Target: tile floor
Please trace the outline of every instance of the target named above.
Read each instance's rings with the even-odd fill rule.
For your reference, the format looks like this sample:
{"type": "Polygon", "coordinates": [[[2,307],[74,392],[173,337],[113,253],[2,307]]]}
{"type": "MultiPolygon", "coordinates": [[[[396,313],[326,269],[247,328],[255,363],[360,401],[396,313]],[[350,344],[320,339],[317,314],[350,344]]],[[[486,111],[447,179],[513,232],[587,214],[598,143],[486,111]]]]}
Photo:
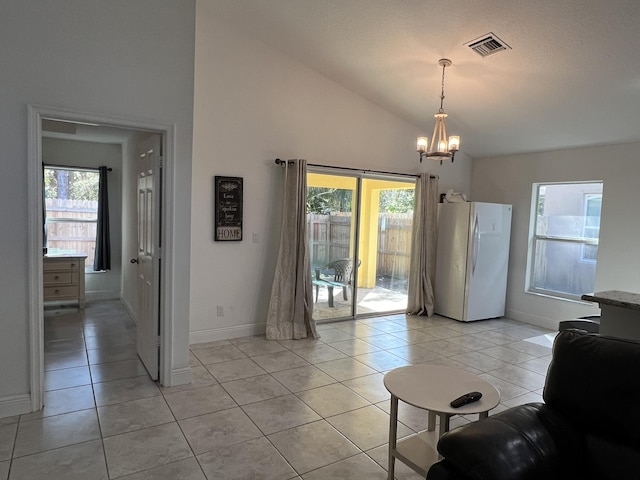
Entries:
{"type": "MultiPolygon", "coordinates": [[[[73,308],[48,311],[45,320],[45,409],[33,414],[0,419],[0,480],[72,480],[125,479],[129,480],[294,479],[386,479],[389,396],[382,383],[384,372],[407,364],[428,363],[460,367],[491,381],[502,393],[502,402],[493,412],[521,403],[539,401],[551,352],[543,336],[552,332],[507,319],[462,323],[439,317],[425,318],[399,315],[320,325],[322,340],[267,341],[262,337],[249,337],[191,346],[192,385],[164,389],[151,381],[137,358],[133,338],[134,326],[119,302],[90,303],[83,312],[73,308]]],[[[426,426],[426,413],[401,403],[399,435],[408,435],[426,426]]],[[[406,480],[421,478],[397,461],[396,478],[406,480]]],[[[452,427],[474,419],[453,417],[452,427]]]]}

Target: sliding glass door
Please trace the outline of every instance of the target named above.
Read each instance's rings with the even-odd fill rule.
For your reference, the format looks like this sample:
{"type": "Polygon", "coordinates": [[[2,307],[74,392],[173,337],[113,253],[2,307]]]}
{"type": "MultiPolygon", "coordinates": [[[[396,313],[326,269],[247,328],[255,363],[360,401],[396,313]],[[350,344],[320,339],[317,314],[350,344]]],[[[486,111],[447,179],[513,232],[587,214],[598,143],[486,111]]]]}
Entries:
{"type": "Polygon", "coordinates": [[[409,267],[415,180],[411,177],[395,176],[350,175],[334,171],[316,170],[308,172],[307,218],[312,267],[314,304],[314,319],[318,321],[332,320],[405,311],[407,302],[407,283],[409,267]]]}

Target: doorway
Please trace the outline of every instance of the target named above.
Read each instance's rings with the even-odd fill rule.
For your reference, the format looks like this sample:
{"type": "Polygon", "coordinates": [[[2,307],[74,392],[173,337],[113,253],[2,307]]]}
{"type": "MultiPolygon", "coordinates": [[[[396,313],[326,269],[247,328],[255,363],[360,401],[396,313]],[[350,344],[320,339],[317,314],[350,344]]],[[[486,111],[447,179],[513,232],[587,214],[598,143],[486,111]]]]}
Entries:
{"type": "Polygon", "coordinates": [[[307,227],[312,270],[313,297],[314,301],[313,319],[320,322],[364,316],[372,316],[403,312],[406,308],[415,183],[414,177],[365,173],[347,174],[326,169],[310,170],[307,176],[307,227]]]}
{"type": "MultiPolygon", "coordinates": [[[[42,142],[43,138],[43,122],[52,121],[62,125],[71,126],[76,130],[99,130],[142,135],[147,137],[154,135],[161,139],[162,148],[165,153],[163,160],[164,168],[162,179],[163,185],[173,181],[172,155],[174,140],[173,126],[164,125],[76,112],[63,111],[56,109],[36,107],[29,107],[29,191],[30,211],[29,222],[30,258],[29,266],[31,310],[29,315],[30,321],[31,394],[32,410],[38,410],[42,407],[44,370],[43,361],[43,318],[44,320],[42,259],[43,249],[43,214],[42,210],[43,186],[42,170],[43,156],[42,142]]],[[[171,351],[173,327],[169,316],[165,313],[170,302],[168,293],[172,287],[171,277],[160,278],[158,268],[158,275],[155,280],[161,300],[157,302],[156,332],[170,332],[162,336],[156,334],[152,340],[153,345],[159,348],[159,358],[156,362],[160,384],[171,385],[171,351]]],[[[163,227],[157,231],[163,233],[172,229],[172,192],[161,189],[158,197],[157,224],[163,227]]],[[[164,246],[164,262],[170,261],[172,250],[166,241],[164,246]]],[[[122,264],[129,261],[129,253],[123,247],[122,254],[122,264]]],[[[133,235],[134,252],[137,247],[137,230],[133,235]]],[[[137,180],[135,175],[128,180],[136,186],[137,180]]],[[[134,193],[135,211],[137,215],[137,195],[134,193]]],[[[126,171],[121,177],[127,178],[126,171]]],[[[127,288],[123,284],[121,292],[127,288]]]]}

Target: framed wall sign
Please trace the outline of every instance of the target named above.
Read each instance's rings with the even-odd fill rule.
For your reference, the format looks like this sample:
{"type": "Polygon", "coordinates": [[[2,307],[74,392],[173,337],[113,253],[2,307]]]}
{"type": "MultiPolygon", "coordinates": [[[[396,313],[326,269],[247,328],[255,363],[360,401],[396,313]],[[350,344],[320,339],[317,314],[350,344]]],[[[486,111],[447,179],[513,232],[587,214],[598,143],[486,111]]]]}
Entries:
{"type": "Polygon", "coordinates": [[[243,181],[242,177],[237,177],[215,176],[215,233],[214,237],[215,241],[242,241],[243,204],[243,181]]]}

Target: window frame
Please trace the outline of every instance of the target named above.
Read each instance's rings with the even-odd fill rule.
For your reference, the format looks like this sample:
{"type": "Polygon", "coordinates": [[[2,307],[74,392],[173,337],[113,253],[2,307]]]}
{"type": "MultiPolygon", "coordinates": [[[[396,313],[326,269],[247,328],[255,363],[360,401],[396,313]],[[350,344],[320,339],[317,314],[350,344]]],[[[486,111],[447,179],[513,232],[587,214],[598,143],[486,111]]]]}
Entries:
{"type": "Polygon", "coordinates": [[[532,195],[530,225],[529,246],[527,258],[527,271],[525,292],[530,294],[547,296],[564,300],[581,301],[581,295],[575,295],[570,293],[540,288],[535,286],[536,262],[536,253],[539,242],[561,242],[581,245],[580,262],[597,265],[597,253],[595,259],[586,258],[584,254],[586,245],[599,246],[600,222],[598,226],[598,239],[584,237],[585,228],[594,228],[586,226],[588,199],[599,197],[602,203],[603,193],[597,194],[583,194],[583,207],[582,212],[583,220],[582,237],[538,234],[538,225],[540,202],[545,195],[546,186],[592,184],[600,184],[603,191],[604,183],[601,179],[591,181],[537,182],[532,184],[532,195]],[[541,189],[544,193],[541,196],[541,189]]]}
{"type": "MultiPolygon", "coordinates": [[[[49,244],[48,225],[56,223],[79,224],[92,224],[97,226],[98,220],[98,207],[96,204],[95,216],[90,218],[59,216],[61,217],[52,217],[48,215],[49,210],[45,202],[43,211],[45,228],[47,229],[46,242],[47,252],[51,253],[52,248],[49,244]]],[[[82,172],[96,174],[97,176],[96,183],[99,183],[99,171],[94,168],[67,166],[48,164],[43,165],[44,170],[64,170],[70,172],[82,172]]],[[[100,273],[93,270],[93,261],[85,262],[85,273],[100,273]]],[[[92,248],[95,252],[96,237],[92,238],[92,248]]],[[[76,252],[83,253],[87,253],[88,257],[92,257],[87,252],[76,250],[76,252]]],[[[80,237],[88,239],[89,237],[80,237]]]]}

